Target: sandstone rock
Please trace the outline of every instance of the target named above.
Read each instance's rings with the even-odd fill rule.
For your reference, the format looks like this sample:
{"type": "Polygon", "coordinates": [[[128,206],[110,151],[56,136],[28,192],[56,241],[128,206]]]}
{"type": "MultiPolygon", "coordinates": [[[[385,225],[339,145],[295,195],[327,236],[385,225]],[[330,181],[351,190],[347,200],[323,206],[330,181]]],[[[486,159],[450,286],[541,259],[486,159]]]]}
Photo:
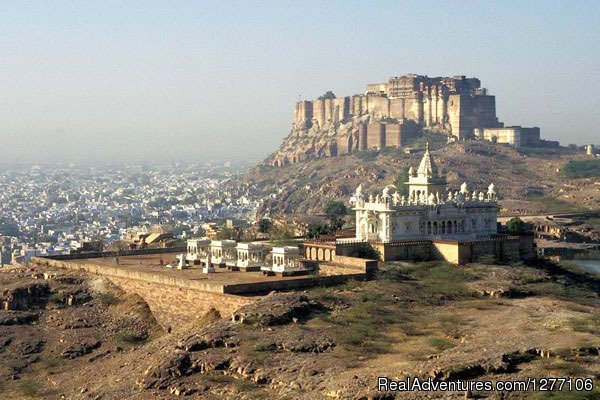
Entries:
{"type": "Polygon", "coordinates": [[[26,310],[32,307],[45,305],[50,294],[50,288],[48,283],[29,282],[31,283],[20,284],[3,290],[3,291],[0,295],[0,302],[5,302],[10,310],[26,310]]]}
{"type": "Polygon", "coordinates": [[[78,285],[82,284],[84,280],[80,277],[79,277],[72,275],[59,275],[55,277],[54,276],[54,280],[60,283],[62,283],[68,285],[78,285]]]}
{"type": "Polygon", "coordinates": [[[242,307],[233,314],[232,320],[237,322],[246,323],[254,323],[261,326],[283,325],[292,322],[294,318],[301,319],[309,315],[312,309],[315,309],[323,307],[318,303],[309,301],[307,297],[298,293],[271,293],[263,299],[255,303],[242,307]]]}
{"type": "Polygon", "coordinates": [[[28,355],[40,353],[43,349],[45,345],[45,341],[32,339],[30,340],[26,340],[22,342],[18,343],[18,350],[17,350],[20,355],[28,355]]]}
{"type": "Polygon", "coordinates": [[[224,370],[228,368],[231,362],[231,356],[227,354],[223,354],[222,352],[211,351],[206,353],[199,354],[195,354],[191,356],[192,363],[191,364],[190,370],[198,371],[203,374],[216,370],[224,370]]]}
{"type": "Polygon", "coordinates": [[[150,389],[154,388],[159,389],[166,389],[177,378],[186,375],[190,372],[191,364],[189,353],[180,351],[173,354],[158,365],[150,368],[145,373],[145,377],[141,383],[142,387],[146,389],[150,389]]]}
{"type": "Polygon", "coordinates": [[[92,327],[93,325],[85,319],[83,318],[74,318],[74,319],[62,325],[63,329],[79,329],[92,327]]]}
{"type": "Polygon", "coordinates": [[[13,339],[10,337],[0,337],[0,352],[4,350],[6,348],[12,343],[13,339]]]}
{"type": "Polygon", "coordinates": [[[85,342],[77,344],[72,345],[66,348],[60,355],[64,358],[73,359],[89,354],[94,350],[101,346],[101,341],[88,341],[90,342],[85,342]]]}
{"type": "Polygon", "coordinates": [[[34,312],[9,311],[8,311],[0,311],[0,326],[5,325],[22,325],[31,323],[38,320],[38,314],[34,312]]]}
{"type": "Polygon", "coordinates": [[[192,352],[204,350],[209,348],[222,347],[236,347],[239,343],[239,339],[236,337],[238,328],[235,324],[230,321],[224,320],[220,320],[203,328],[196,334],[187,337],[178,343],[177,348],[192,352]]]}
{"type": "Polygon", "coordinates": [[[292,352],[300,352],[321,353],[335,346],[335,343],[331,339],[323,337],[312,337],[305,335],[297,337],[293,337],[281,343],[279,347],[284,350],[292,352]]]}

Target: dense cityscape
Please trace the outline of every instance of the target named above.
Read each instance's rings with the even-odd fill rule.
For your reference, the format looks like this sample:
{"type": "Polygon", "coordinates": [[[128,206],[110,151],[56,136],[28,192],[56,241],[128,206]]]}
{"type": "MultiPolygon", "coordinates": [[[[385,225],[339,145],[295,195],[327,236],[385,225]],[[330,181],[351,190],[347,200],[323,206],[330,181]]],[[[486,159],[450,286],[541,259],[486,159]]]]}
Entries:
{"type": "Polygon", "coordinates": [[[182,237],[202,232],[202,225],[210,221],[251,219],[259,201],[252,197],[247,187],[233,182],[239,170],[228,162],[221,163],[156,165],[150,166],[99,166],[77,167],[70,165],[34,165],[23,167],[5,167],[0,170],[0,234],[2,245],[1,264],[24,262],[37,255],[65,254],[81,249],[84,244],[96,241],[108,245],[123,238],[129,234],[145,230],[151,230],[153,226],[169,226],[175,237],[182,237]]]}

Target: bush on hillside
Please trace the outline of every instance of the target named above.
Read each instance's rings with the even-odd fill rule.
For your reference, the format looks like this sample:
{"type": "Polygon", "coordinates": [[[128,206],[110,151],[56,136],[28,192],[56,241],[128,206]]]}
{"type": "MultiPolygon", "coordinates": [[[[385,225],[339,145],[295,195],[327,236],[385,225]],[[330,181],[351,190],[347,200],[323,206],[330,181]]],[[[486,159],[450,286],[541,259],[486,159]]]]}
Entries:
{"type": "Polygon", "coordinates": [[[600,177],[600,160],[596,159],[591,159],[589,160],[573,160],[568,162],[565,166],[562,171],[567,177],[572,178],[579,178],[600,177]]]}

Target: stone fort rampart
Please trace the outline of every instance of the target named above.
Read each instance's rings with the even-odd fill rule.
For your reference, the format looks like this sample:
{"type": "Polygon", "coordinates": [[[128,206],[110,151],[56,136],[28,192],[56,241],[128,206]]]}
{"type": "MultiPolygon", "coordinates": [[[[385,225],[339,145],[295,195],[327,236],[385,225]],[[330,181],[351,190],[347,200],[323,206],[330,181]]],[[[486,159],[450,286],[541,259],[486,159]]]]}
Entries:
{"type": "Polygon", "coordinates": [[[292,130],[278,151],[269,161],[273,165],[280,166],[313,158],[337,156],[359,151],[403,146],[420,134],[421,129],[446,133],[456,140],[471,139],[475,130],[504,127],[496,116],[495,97],[488,94],[486,89],[481,87],[479,79],[462,76],[446,77],[430,77],[422,75],[410,74],[398,77],[392,77],[385,83],[368,84],[365,93],[337,98],[331,91],[312,101],[300,101],[295,104],[292,130]]]}

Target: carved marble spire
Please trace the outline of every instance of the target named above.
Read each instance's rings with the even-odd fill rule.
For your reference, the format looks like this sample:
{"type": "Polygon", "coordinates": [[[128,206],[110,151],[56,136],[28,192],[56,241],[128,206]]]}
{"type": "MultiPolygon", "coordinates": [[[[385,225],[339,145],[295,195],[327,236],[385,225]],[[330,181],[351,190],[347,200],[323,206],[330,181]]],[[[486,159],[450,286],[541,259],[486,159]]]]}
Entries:
{"type": "Polygon", "coordinates": [[[488,187],[487,196],[489,200],[495,200],[496,196],[495,187],[493,183],[491,183],[488,187]]]}
{"type": "Polygon", "coordinates": [[[426,143],[426,150],[424,155],[417,170],[417,175],[420,177],[427,177],[432,178],[438,176],[438,171],[433,159],[430,154],[429,149],[429,143],[426,143]]]}

